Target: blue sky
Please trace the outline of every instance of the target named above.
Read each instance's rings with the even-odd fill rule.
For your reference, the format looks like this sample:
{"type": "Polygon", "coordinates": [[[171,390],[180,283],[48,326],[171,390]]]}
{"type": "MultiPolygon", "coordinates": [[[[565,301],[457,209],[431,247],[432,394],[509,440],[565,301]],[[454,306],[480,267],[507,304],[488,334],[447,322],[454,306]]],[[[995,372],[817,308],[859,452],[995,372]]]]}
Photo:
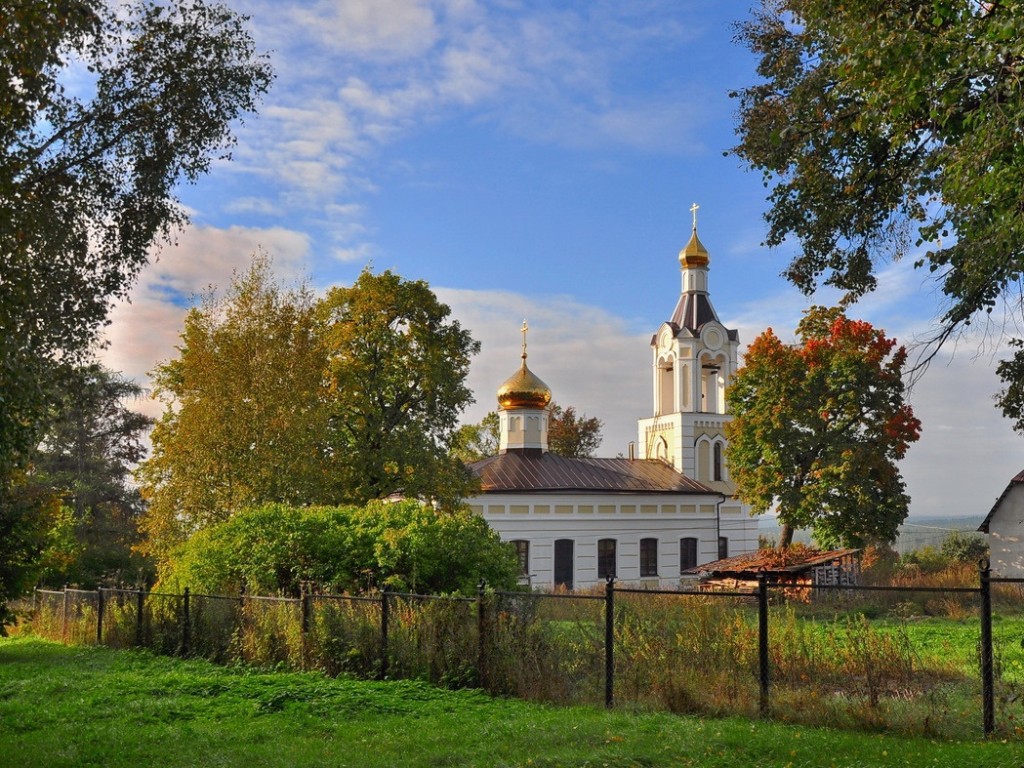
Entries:
{"type": "MultiPolygon", "coordinates": [[[[778,276],[795,248],[763,249],[765,192],[760,176],[726,153],[735,142],[732,90],[754,82],[755,60],[734,41],[733,24],[748,15],[748,4],[657,0],[572,2],[443,0],[227,0],[230,6],[250,16],[253,34],[276,68],[277,80],[257,116],[240,127],[232,162],[219,162],[197,186],[180,190],[193,224],[144,271],[130,301],[114,307],[106,363],[144,382],[153,365],[172,356],[185,306],[209,285],[224,286],[259,247],[269,252],[282,279],[308,277],[318,289],[351,282],[366,265],[427,281],[483,346],[469,377],[478,402],[465,415],[473,422],[495,407],[494,390],[518,365],[520,323],[530,323],[530,366],[553,388],[556,399],[605,421],[603,455],[625,453],[637,419],[651,414],[650,336],[670,314],[679,292],[678,252],[690,235],[690,204],[699,203],[699,232],[711,255],[711,293],[720,318],[747,343],[769,325],[787,339],[809,301],[778,276]]],[[[916,514],[984,514],[1020,466],[1021,443],[991,404],[998,383],[993,372],[1002,342],[998,327],[983,323],[974,335],[944,350],[911,395],[925,432],[903,465],[916,514]]],[[[928,274],[911,269],[912,259],[883,267],[879,290],[851,311],[910,344],[927,335],[942,305],[928,274]]]]}

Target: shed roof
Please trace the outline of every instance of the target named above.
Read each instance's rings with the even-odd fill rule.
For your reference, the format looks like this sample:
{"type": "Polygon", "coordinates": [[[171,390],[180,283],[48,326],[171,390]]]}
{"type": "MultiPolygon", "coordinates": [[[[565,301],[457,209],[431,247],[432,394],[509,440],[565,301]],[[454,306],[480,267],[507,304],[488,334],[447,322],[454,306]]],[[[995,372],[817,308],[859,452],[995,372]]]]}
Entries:
{"type": "Polygon", "coordinates": [[[735,575],[742,574],[749,577],[761,572],[769,574],[799,574],[818,566],[848,557],[858,553],[858,549],[850,548],[824,551],[810,548],[792,549],[786,562],[779,562],[779,553],[775,550],[765,549],[715,561],[694,567],[683,572],[687,574],[709,573],[717,575],[735,575]]]}

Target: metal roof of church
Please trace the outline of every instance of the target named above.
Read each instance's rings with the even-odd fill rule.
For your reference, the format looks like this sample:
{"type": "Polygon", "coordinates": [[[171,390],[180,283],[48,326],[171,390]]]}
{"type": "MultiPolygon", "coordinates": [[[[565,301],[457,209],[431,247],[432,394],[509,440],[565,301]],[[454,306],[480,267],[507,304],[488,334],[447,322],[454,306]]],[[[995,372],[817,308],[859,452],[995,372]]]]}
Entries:
{"type": "Polygon", "coordinates": [[[469,468],[481,479],[482,491],[486,493],[507,492],[578,492],[582,491],[722,495],[711,488],[681,474],[670,465],[660,460],[633,460],[625,458],[568,458],[549,453],[510,451],[469,464],[469,468]]]}
{"type": "MultiPolygon", "coordinates": [[[[702,326],[708,322],[713,321],[720,322],[707,294],[698,292],[684,292],[680,296],[669,322],[677,328],[686,328],[695,334],[699,333],[702,326]]],[[[738,341],[738,332],[733,329],[726,329],[730,340],[738,341]]]]}

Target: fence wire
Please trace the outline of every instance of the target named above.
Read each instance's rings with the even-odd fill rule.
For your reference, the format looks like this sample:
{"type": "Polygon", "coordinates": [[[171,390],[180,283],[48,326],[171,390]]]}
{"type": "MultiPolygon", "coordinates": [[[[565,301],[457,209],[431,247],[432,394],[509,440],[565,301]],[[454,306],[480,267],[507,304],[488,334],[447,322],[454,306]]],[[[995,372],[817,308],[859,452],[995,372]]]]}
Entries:
{"type": "Polygon", "coordinates": [[[942,736],[969,736],[981,730],[1019,739],[1024,733],[1024,580],[983,578],[929,586],[878,585],[811,587],[762,583],[757,590],[706,592],[632,589],[613,585],[591,593],[494,592],[482,588],[474,599],[389,593],[365,596],[303,594],[301,598],[152,593],[127,589],[35,591],[32,631],[68,643],[151,648],[161,653],[370,678],[418,678],[449,687],[477,686],[494,693],[553,703],[590,703],[713,715],[768,716],[785,721],[942,736]]]}

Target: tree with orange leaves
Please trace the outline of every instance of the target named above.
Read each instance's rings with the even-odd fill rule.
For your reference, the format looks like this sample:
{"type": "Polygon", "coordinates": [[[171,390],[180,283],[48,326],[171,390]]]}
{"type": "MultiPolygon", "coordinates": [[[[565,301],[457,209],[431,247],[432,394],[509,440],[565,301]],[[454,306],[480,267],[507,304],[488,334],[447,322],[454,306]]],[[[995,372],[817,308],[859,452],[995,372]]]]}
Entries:
{"type": "Polygon", "coordinates": [[[727,465],[740,497],[758,515],[776,507],[782,529],[778,547],[788,547],[796,528],[812,528],[815,540],[823,546],[855,546],[871,541],[892,541],[908,511],[909,498],[897,463],[919,437],[920,423],[905,400],[903,372],[907,357],[905,349],[867,322],[848,319],[839,308],[811,307],[797,328],[798,345],[785,345],[769,328],[752,343],[726,397],[733,419],[728,426],[727,465]]]}

